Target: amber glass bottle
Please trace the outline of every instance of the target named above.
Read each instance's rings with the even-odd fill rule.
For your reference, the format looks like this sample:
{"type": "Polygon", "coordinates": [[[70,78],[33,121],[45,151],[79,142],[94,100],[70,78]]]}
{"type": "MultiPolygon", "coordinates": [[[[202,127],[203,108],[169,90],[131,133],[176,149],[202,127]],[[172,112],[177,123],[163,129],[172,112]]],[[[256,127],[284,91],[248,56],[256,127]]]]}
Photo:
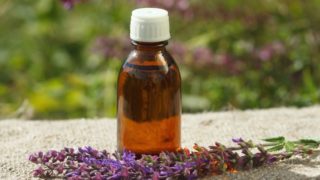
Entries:
{"type": "MultiPolygon", "coordinates": [[[[142,32],[132,32],[132,26],[137,26],[132,22],[134,15],[138,16],[140,20],[146,17],[148,20],[152,19],[152,23],[168,15],[165,10],[150,8],[145,8],[133,11],[131,21],[131,36],[133,48],[127,59],[120,70],[118,81],[118,94],[117,98],[118,122],[118,149],[121,151],[125,149],[132,151],[138,154],[157,154],[163,151],[174,151],[180,147],[181,105],[181,81],[179,69],[172,57],[166,50],[166,46],[170,35],[168,36],[169,29],[163,28],[158,30],[167,36],[165,36],[159,39],[159,34],[150,37],[145,34],[138,34],[142,32]],[[159,40],[152,40],[156,36],[159,40]],[[149,16],[155,16],[153,19],[149,16]]],[[[144,33],[157,29],[153,27],[149,30],[144,28],[144,33]]],[[[148,22],[144,22],[145,28],[148,22]]]]}

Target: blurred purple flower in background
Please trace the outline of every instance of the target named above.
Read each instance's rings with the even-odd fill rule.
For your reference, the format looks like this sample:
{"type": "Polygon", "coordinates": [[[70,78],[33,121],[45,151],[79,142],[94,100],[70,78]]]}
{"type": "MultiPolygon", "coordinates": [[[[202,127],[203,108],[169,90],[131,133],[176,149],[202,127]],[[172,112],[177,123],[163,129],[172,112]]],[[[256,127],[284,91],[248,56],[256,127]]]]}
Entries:
{"type": "Polygon", "coordinates": [[[277,54],[280,55],[285,53],[286,51],[284,44],[278,41],[276,41],[271,44],[272,46],[273,51],[277,54]]]}
{"type": "Polygon", "coordinates": [[[186,47],[182,42],[174,41],[172,42],[170,42],[168,46],[168,49],[173,56],[174,56],[175,60],[182,63],[186,63],[186,55],[188,51],[186,47]]]}
{"type": "Polygon", "coordinates": [[[214,62],[214,56],[212,52],[209,48],[203,47],[197,47],[193,52],[192,57],[195,62],[196,65],[203,66],[212,66],[214,62]]]}
{"type": "MultiPolygon", "coordinates": [[[[238,73],[241,69],[241,61],[237,61],[233,56],[233,55],[225,53],[215,54],[213,52],[210,48],[204,46],[200,47],[192,48],[188,47],[182,42],[177,41],[169,42],[168,49],[178,63],[181,64],[192,67],[197,67],[203,69],[210,70],[214,69],[218,71],[221,70],[228,73],[234,74],[238,73]]],[[[130,39],[127,37],[103,37],[101,36],[96,39],[92,47],[93,51],[102,55],[106,58],[113,58],[123,60],[128,53],[133,49],[130,43],[130,39]]]]}
{"type": "Polygon", "coordinates": [[[75,5],[75,4],[83,2],[85,2],[88,0],[60,0],[62,3],[65,9],[69,10],[73,8],[75,5]]]}
{"type": "Polygon", "coordinates": [[[231,11],[218,3],[216,3],[214,8],[210,7],[210,5],[207,7],[204,6],[202,1],[198,1],[182,0],[136,0],[136,4],[140,6],[144,6],[157,7],[162,8],[167,10],[171,13],[176,13],[186,20],[190,20],[195,18],[203,20],[212,21],[212,20],[225,21],[239,20],[244,23],[250,26],[254,26],[260,23],[264,23],[270,19],[268,14],[262,12],[254,15],[253,16],[251,11],[247,9],[243,8],[236,8],[231,11]]]}
{"type": "Polygon", "coordinates": [[[280,42],[276,41],[262,47],[262,48],[255,50],[256,56],[262,61],[266,61],[271,60],[274,56],[278,56],[284,54],[286,50],[285,49],[284,45],[280,42]]]}
{"type": "MultiPolygon", "coordinates": [[[[237,59],[233,54],[223,53],[216,54],[208,47],[202,47],[190,48],[182,42],[174,41],[169,43],[168,49],[179,63],[189,66],[193,66],[205,69],[214,69],[218,71],[222,71],[233,74],[239,73],[243,68],[243,61],[237,59]]],[[[189,0],[137,0],[135,1],[138,5],[163,8],[175,13],[177,13],[182,17],[189,17],[189,19],[195,17],[192,15],[197,14],[197,18],[203,17],[206,19],[221,19],[226,20],[243,17],[245,22],[250,18],[246,12],[238,10],[230,14],[230,12],[217,6],[217,11],[213,12],[207,9],[202,9],[200,11],[196,3],[191,5],[189,0]]],[[[102,55],[107,58],[114,58],[122,60],[130,51],[132,49],[129,37],[105,37],[101,36],[96,39],[93,45],[93,51],[102,55]]],[[[253,50],[248,55],[248,59],[258,59],[261,61],[267,61],[273,58],[273,57],[281,55],[285,53],[285,46],[280,42],[276,41],[261,47],[253,50]]],[[[70,9],[77,3],[86,1],[84,0],[61,0],[61,1],[66,9],[70,9]]],[[[252,22],[258,19],[251,18],[252,22]]]]}
{"type": "Polygon", "coordinates": [[[241,61],[236,60],[231,54],[223,53],[221,54],[217,54],[215,57],[215,62],[219,63],[218,64],[223,70],[232,74],[234,74],[238,73],[241,69],[240,70],[241,65],[240,63],[241,61]]]}
{"type": "Polygon", "coordinates": [[[61,0],[61,1],[63,4],[64,8],[70,10],[68,9],[72,9],[75,3],[79,1],[80,0],[61,0]]]}
{"type": "Polygon", "coordinates": [[[178,13],[184,17],[188,18],[193,16],[193,12],[190,8],[190,5],[189,0],[136,0],[136,2],[138,5],[154,7],[162,8],[170,11],[171,12],[176,12],[178,13]]]}
{"type": "Polygon", "coordinates": [[[221,71],[226,72],[232,74],[238,74],[241,69],[241,67],[242,63],[233,57],[233,55],[225,53],[214,54],[212,50],[210,48],[206,47],[197,47],[199,48],[195,48],[192,52],[191,66],[196,66],[200,68],[210,70],[208,69],[213,69],[217,71],[221,71]]]}
{"type": "Polygon", "coordinates": [[[187,10],[189,7],[189,1],[187,0],[136,0],[136,3],[139,4],[151,6],[155,7],[159,7],[164,8],[170,10],[177,9],[175,10],[183,11],[187,10]]]}
{"type": "Polygon", "coordinates": [[[130,39],[127,37],[119,37],[121,38],[113,37],[104,37],[103,36],[96,38],[96,39],[93,45],[93,51],[98,53],[101,54],[107,58],[117,58],[122,60],[128,54],[132,48],[131,46],[130,39]]]}
{"type": "Polygon", "coordinates": [[[263,61],[266,61],[270,59],[272,55],[272,49],[269,47],[265,47],[261,49],[260,49],[257,54],[259,59],[263,61]]]}

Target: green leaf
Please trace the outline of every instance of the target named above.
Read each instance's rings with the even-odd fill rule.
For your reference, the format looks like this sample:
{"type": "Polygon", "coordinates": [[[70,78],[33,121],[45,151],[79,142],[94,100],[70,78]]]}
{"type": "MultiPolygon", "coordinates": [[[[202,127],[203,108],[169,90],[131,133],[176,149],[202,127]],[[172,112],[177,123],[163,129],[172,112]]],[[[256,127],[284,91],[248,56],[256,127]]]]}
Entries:
{"type": "Polygon", "coordinates": [[[285,144],[285,150],[288,152],[292,152],[295,148],[296,146],[293,142],[287,141],[285,144]]]}
{"type": "Polygon", "coordinates": [[[312,148],[318,148],[320,144],[318,141],[310,139],[303,139],[299,140],[298,144],[300,144],[311,147],[312,148]]]}
{"type": "Polygon", "coordinates": [[[286,139],[282,136],[278,136],[280,137],[275,137],[263,139],[264,141],[269,142],[274,142],[283,143],[285,140],[286,139]]]}
{"type": "Polygon", "coordinates": [[[284,144],[283,143],[272,147],[266,150],[269,152],[279,151],[283,149],[284,148],[284,144]]]}

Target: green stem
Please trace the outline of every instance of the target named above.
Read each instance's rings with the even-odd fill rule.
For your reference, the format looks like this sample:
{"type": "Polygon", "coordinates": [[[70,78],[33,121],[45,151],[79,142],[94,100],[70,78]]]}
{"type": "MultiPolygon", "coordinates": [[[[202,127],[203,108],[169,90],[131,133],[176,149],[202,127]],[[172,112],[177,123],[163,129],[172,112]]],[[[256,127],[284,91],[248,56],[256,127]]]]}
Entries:
{"type": "MultiPolygon", "coordinates": [[[[253,147],[248,147],[251,148],[257,148],[258,146],[267,147],[278,145],[278,143],[264,143],[266,144],[253,145],[253,147]]],[[[234,151],[237,150],[241,150],[244,148],[240,147],[228,147],[227,149],[234,151]]]]}

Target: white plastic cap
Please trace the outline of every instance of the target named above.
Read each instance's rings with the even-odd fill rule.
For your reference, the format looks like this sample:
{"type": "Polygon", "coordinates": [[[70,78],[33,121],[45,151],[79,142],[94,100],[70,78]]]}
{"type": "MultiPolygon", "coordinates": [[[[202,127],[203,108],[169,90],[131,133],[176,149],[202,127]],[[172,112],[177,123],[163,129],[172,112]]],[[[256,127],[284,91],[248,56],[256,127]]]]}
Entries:
{"type": "Polygon", "coordinates": [[[169,39],[170,39],[169,20],[168,13],[166,10],[157,8],[139,8],[141,9],[136,9],[132,11],[130,27],[130,38],[135,41],[144,42],[158,42],[165,41],[169,39]]]}

